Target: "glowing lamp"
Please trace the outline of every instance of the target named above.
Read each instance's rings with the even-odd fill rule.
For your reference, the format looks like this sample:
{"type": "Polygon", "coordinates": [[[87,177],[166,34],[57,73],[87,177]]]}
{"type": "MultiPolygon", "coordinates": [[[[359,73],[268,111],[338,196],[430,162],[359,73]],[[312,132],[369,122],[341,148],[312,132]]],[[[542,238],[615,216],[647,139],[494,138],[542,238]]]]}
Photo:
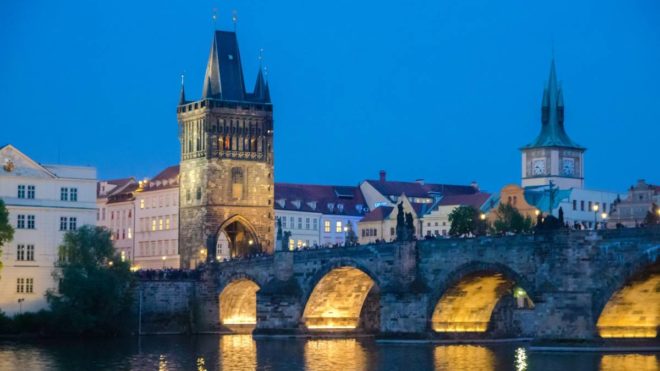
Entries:
{"type": "Polygon", "coordinates": [[[593,211],[596,212],[599,210],[599,206],[597,203],[593,205],[592,208],[593,211]]]}

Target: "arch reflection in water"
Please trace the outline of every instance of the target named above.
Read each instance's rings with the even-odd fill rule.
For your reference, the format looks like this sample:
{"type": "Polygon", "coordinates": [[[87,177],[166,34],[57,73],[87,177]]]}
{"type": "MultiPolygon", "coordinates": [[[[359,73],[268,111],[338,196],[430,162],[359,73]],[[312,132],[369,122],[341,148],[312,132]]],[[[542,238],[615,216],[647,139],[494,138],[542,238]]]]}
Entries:
{"type": "Polygon", "coordinates": [[[361,343],[354,339],[328,339],[326,340],[307,340],[304,350],[305,356],[305,370],[312,370],[329,371],[368,370],[367,354],[361,343]]]}
{"type": "Polygon", "coordinates": [[[445,346],[437,346],[434,350],[434,355],[435,369],[439,370],[464,371],[462,370],[479,371],[492,371],[496,370],[496,358],[494,353],[489,349],[483,346],[465,345],[449,345],[445,346]]]}
{"type": "Polygon", "coordinates": [[[259,289],[258,285],[252,281],[247,279],[241,279],[231,283],[225,287],[220,296],[220,323],[234,330],[238,330],[242,328],[246,330],[251,330],[256,324],[256,293],[259,289]]]}
{"type": "Polygon", "coordinates": [[[220,337],[220,345],[219,349],[220,361],[220,369],[227,370],[256,370],[257,366],[257,351],[255,341],[253,340],[251,335],[243,334],[245,335],[224,335],[220,337]]]}
{"type": "Polygon", "coordinates": [[[432,318],[432,329],[437,332],[484,332],[488,329],[488,325],[493,311],[500,298],[506,293],[510,291],[514,284],[499,274],[487,274],[483,273],[469,276],[463,279],[454,286],[446,291],[435,307],[432,318]]]}
{"type": "Polygon", "coordinates": [[[632,282],[613,295],[606,305],[597,323],[600,336],[606,338],[653,338],[657,336],[657,329],[660,324],[660,273],[656,273],[632,282]]]}
{"type": "Polygon", "coordinates": [[[636,354],[626,354],[624,355],[606,355],[602,356],[600,364],[600,371],[660,371],[660,361],[657,355],[652,354],[648,355],[636,354]]]}
{"type": "Polygon", "coordinates": [[[341,267],[332,270],[322,278],[314,288],[306,304],[303,318],[307,329],[322,329],[326,330],[339,329],[354,329],[358,327],[362,308],[367,296],[374,286],[374,282],[367,274],[356,268],[350,267],[341,267]]]}

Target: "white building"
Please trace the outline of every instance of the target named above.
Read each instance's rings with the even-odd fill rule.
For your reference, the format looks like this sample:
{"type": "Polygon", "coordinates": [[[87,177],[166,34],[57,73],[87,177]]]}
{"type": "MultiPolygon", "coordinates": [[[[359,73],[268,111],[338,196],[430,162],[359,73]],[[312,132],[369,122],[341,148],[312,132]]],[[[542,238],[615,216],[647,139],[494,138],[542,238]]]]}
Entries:
{"type": "Polygon", "coordinates": [[[146,269],[179,268],[178,238],[179,188],[178,173],[178,165],[167,168],[150,180],[137,181],[133,178],[126,178],[99,182],[97,203],[98,211],[98,224],[109,228],[112,232],[113,244],[121,257],[130,261],[135,269],[146,269]]]}
{"type": "Polygon", "coordinates": [[[90,167],[55,165],[42,165],[31,159],[10,144],[0,148],[0,196],[8,207],[10,222],[15,230],[14,239],[2,247],[2,257],[3,267],[0,271],[0,310],[9,315],[15,314],[21,311],[36,311],[48,307],[45,296],[46,290],[57,288],[52,276],[54,265],[58,258],[58,250],[64,234],[86,224],[94,225],[96,212],[95,201],[96,177],[96,168],[90,167]]]}
{"type": "Polygon", "coordinates": [[[179,199],[179,183],[178,179],[179,165],[166,168],[151,180],[140,182],[139,187],[134,193],[134,203],[136,219],[135,234],[135,251],[133,263],[137,268],[146,269],[179,268],[178,233],[179,199]]]}

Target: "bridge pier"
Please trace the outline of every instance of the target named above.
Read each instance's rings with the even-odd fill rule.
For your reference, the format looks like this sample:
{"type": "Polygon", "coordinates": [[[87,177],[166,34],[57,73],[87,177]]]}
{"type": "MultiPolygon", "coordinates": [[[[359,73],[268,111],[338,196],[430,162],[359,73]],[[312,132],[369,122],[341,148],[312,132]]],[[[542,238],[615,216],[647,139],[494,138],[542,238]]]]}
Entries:
{"type": "Polygon", "coordinates": [[[416,337],[425,336],[428,331],[429,317],[428,319],[427,311],[429,296],[425,293],[401,292],[381,292],[380,335],[383,337],[416,337]]]}

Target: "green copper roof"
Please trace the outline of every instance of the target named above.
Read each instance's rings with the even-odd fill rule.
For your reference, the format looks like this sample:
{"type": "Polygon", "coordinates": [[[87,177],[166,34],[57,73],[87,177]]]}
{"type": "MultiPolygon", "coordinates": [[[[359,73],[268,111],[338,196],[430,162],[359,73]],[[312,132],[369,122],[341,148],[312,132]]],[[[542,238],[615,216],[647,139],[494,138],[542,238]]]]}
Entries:
{"type": "Polygon", "coordinates": [[[561,88],[558,84],[557,79],[554,58],[551,64],[550,73],[548,83],[544,90],[542,104],[542,126],[541,131],[537,138],[531,143],[523,147],[522,149],[542,147],[562,147],[580,149],[585,149],[570,139],[566,133],[564,127],[564,110],[563,93],[561,88]]]}

